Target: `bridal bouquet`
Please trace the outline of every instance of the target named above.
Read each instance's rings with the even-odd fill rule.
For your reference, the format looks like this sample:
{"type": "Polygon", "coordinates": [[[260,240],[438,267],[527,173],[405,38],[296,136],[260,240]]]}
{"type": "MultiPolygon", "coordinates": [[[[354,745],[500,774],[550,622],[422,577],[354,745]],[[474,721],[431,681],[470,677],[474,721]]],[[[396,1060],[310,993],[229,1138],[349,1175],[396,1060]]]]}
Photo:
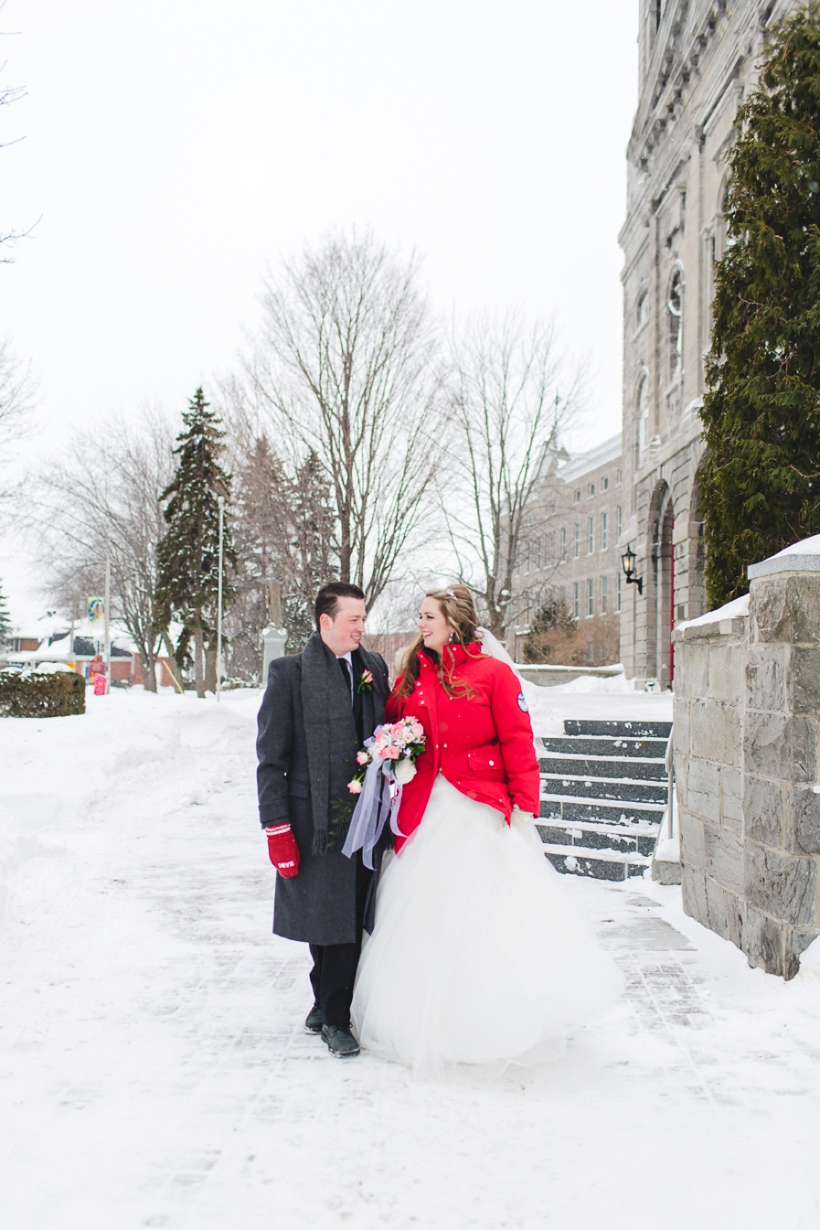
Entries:
{"type": "Polygon", "coordinates": [[[365,741],[365,748],[357,754],[359,770],[348,784],[348,790],[358,798],[342,853],[350,857],[356,850],[361,849],[365,866],[372,869],[372,852],[381,836],[389,815],[393,833],[399,834],[395,819],[400,801],[402,789],[416,774],[415,763],[425,749],[425,734],[421,724],[415,717],[407,717],[395,723],[386,723],[376,728],[372,737],[365,741]]]}

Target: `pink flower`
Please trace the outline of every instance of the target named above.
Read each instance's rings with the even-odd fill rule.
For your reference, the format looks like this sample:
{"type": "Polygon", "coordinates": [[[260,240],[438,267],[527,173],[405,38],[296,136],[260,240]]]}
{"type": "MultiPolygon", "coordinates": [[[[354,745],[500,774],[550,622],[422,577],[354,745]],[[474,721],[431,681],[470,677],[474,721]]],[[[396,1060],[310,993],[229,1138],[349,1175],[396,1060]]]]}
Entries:
{"type": "Polygon", "coordinates": [[[366,751],[362,750],[357,753],[356,760],[359,765],[366,765],[370,760],[370,754],[366,751]]]}
{"type": "Polygon", "coordinates": [[[386,759],[398,760],[401,756],[401,749],[394,744],[386,748],[384,754],[383,758],[386,759]]]}
{"type": "Polygon", "coordinates": [[[348,783],[348,788],[349,792],[355,795],[362,793],[362,783],[355,779],[354,779],[348,783]]]}

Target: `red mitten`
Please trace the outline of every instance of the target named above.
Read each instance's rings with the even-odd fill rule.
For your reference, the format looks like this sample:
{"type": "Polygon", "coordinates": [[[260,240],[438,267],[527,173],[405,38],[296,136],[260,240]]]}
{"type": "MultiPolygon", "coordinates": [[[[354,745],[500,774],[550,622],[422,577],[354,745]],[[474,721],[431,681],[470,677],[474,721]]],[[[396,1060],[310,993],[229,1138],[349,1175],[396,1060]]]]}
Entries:
{"type": "Polygon", "coordinates": [[[268,841],[269,859],[276,868],[279,874],[286,878],[293,878],[298,873],[300,859],[299,850],[289,823],[265,828],[268,841]]]}

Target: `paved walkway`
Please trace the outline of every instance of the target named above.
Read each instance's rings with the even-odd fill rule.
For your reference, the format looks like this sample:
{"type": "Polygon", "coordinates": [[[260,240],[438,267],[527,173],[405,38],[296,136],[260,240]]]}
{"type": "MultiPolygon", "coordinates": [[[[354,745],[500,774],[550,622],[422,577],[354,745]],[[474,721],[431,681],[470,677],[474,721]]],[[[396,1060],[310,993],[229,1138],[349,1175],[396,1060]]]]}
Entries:
{"type": "Polygon", "coordinates": [[[539,1070],[480,1080],[466,1071],[445,1082],[415,1083],[405,1071],[365,1055],[343,1064],[300,1028],[309,1000],[306,949],[270,936],[272,877],[253,818],[247,714],[239,707],[217,717],[204,709],[146,716],[144,727],[123,726],[117,772],[98,777],[89,753],[87,780],[71,806],[45,782],[26,815],[35,828],[10,884],[2,926],[0,1046],[0,1224],[12,1230],[121,1230],[150,1226],[179,1230],[375,1228],[612,1230],[815,1229],[820,1223],[820,1196],[812,1143],[820,1130],[818,999],[813,987],[783,984],[747,967],[740,953],[679,915],[678,892],[635,881],[616,885],[574,880],[568,885],[628,976],[628,995],[609,1018],[574,1036],[563,1059],[539,1070]]]}

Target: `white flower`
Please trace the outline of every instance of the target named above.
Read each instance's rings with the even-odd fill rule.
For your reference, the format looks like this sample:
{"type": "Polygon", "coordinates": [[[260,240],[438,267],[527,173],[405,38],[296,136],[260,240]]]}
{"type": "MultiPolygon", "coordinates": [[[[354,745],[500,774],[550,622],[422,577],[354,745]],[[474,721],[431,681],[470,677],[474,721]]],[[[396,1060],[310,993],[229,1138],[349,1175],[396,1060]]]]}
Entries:
{"type": "Polygon", "coordinates": [[[396,781],[403,786],[408,783],[413,779],[417,772],[416,767],[411,759],[404,757],[394,764],[394,773],[396,781]]]}

